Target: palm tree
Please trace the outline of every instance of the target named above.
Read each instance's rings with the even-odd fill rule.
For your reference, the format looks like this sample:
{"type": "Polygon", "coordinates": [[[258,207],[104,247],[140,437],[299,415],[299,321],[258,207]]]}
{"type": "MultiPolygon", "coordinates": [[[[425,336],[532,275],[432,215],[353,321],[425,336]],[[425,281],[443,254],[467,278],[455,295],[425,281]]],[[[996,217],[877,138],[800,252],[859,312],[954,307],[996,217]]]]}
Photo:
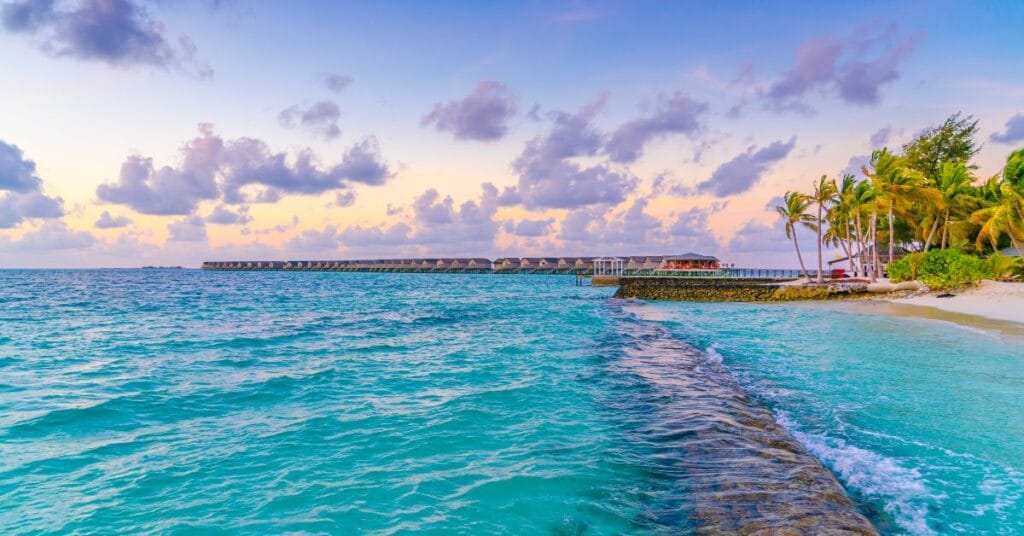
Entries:
{"type": "MultiPolygon", "coordinates": [[[[863,272],[870,275],[872,282],[876,279],[876,267],[869,255],[865,261],[865,253],[869,253],[869,244],[877,244],[876,228],[875,219],[877,214],[875,201],[876,193],[872,184],[868,181],[860,181],[854,187],[851,202],[851,209],[854,215],[854,226],[857,236],[858,245],[860,252],[858,261],[863,272]],[[869,218],[870,226],[865,228],[862,220],[865,215],[869,218]]],[[[877,250],[877,246],[870,249],[877,250]]]]}
{"type": "Polygon", "coordinates": [[[937,229],[941,226],[941,235],[940,248],[945,249],[951,242],[951,216],[961,217],[963,212],[980,201],[975,194],[974,179],[966,165],[962,163],[947,162],[942,164],[936,181],[938,190],[942,197],[942,206],[936,205],[936,217],[925,244],[925,252],[929,249],[937,229]]]}
{"type": "Polygon", "coordinates": [[[998,250],[998,243],[1003,234],[1008,235],[1012,246],[1024,257],[1024,195],[1019,191],[1008,181],[1003,181],[1000,190],[1001,198],[998,203],[976,211],[972,214],[971,219],[974,223],[981,225],[975,244],[980,250],[986,242],[991,245],[993,249],[998,250]]]}
{"type": "Polygon", "coordinates": [[[829,229],[830,239],[841,246],[846,254],[851,272],[856,272],[853,252],[851,231],[855,199],[855,189],[857,185],[857,179],[851,174],[845,174],[838,185],[834,202],[828,212],[829,229]]]}
{"type": "Polygon", "coordinates": [[[814,186],[813,193],[811,197],[813,201],[817,204],[817,249],[818,267],[816,279],[818,283],[824,283],[824,278],[822,248],[822,236],[824,220],[824,210],[827,205],[831,205],[835,200],[837,193],[836,181],[829,179],[826,175],[822,175],[814,186]]]}
{"type": "Polygon", "coordinates": [[[873,151],[869,169],[866,165],[862,170],[873,184],[877,192],[877,198],[880,208],[884,209],[887,215],[889,230],[888,236],[889,248],[888,263],[892,262],[895,255],[896,230],[895,225],[897,215],[907,215],[917,202],[935,206],[942,205],[941,194],[935,189],[927,187],[923,175],[905,165],[902,157],[896,155],[885,149],[873,151]]]}
{"type": "Polygon", "coordinates": [[[797,226],[801,225],[812,230],[817,230],[814,217],[806,212],[812,200],[807,195],[791,191],[786,193],[783,199],[783,205],[776,206],[776,210],[784,220],[786,237],[792,239],[804,277],[809,277],[799,246],[796,233],[797,226]]]}

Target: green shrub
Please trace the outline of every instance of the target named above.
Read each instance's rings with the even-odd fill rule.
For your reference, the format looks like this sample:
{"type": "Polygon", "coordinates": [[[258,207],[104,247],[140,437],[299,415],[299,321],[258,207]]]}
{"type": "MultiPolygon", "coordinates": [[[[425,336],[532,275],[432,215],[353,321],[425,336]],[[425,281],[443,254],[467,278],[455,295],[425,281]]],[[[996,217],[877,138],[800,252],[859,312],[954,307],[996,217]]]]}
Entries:
{"type": "Polygon", "coordinates": [[[987,276],[999,280],[1011,280],[1020,278],[1020,275],[1024,268],[1020,257],[1003,256],[1000,252],[995,252],[984,261],[984,270],[987,276]]]}
{"type": "Polygon", "coordinates": [[[887,267],[888,275],[891,281],[898,282],[916,280],[921,265],[924,261],[926,254],[921,252],[910,253],[887,267]]]}
{"type": "Polygon", "coordinates": [[[988,271],[984,260],[956,249],[934,249],[924,253],[916,253],[910,254],[888,266],[888,271],[891,281],[898,282],[915,279],[932,288],[941,289],[962,286],[991,276],[988,271]]]}

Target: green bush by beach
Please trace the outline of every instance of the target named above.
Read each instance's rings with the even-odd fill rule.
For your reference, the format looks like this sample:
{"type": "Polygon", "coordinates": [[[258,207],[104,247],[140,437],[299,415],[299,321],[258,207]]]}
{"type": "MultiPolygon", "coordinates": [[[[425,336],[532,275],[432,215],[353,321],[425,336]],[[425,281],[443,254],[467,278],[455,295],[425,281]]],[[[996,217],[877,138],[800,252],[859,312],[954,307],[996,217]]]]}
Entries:
{"type": "Polygon", "coordinates": [[[985,279],[1008,280],[1019,279],[1024,266],[1019,258],[1003,256],[997,252],[987,258],[983,259],[954,248],[911,253],[888,266],[888,274],[892,282],[917,280],[932,288],[941,289],[958,287],[985,279]]]}
{"type": "Polygon", "coordinates": [[[968,254],[954,248],[948,249],[935,249],[925,252],[911,253],[888,266],[888,274],[892,282],[916,280],[932,288],[939,289],[953,288],[976,282],[993,276],[989,271],[986,261],[976,256],[968,254]]]}

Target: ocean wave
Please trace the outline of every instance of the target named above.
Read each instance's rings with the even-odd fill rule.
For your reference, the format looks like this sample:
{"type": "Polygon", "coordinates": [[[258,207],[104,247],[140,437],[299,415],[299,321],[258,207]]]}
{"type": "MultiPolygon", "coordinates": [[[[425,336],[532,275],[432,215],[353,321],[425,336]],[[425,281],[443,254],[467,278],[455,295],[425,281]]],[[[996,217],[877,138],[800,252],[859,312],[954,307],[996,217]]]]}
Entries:
{"type": "Polygon", "coordinates": [[[915,536],[925,536],[938,534],[929,524],[929,512],[943,497],[930,494],[918,469],[904,467],[895,459],[849,444],[844,440],[802,430],[788,414],[782,411],[776,411],[776,420],[787,429],[814,455],[836,473],[844,484],[865,499],[882,501],[885,510],[902,529],[915,536]]]}

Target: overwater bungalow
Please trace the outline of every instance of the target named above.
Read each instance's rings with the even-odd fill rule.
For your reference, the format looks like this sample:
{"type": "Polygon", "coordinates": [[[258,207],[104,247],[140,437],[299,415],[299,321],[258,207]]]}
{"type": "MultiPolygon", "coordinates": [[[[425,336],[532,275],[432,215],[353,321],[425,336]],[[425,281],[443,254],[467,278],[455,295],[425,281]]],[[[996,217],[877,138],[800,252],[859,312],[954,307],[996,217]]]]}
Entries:
{"type": "Polygon", "coordinates": [[[494,270],[500,272],[513,272],[518,270],[521,264],[520,259],[510,258],[499,258],[494,261],[494,270]]]}
{"type": "Polygon", "coordinates": [[[467,268],[472,270],[483,271],[488,271],[492,269],[492,264],[490,259],[484,258],[471,258],[467,260],[467,268]]]}

